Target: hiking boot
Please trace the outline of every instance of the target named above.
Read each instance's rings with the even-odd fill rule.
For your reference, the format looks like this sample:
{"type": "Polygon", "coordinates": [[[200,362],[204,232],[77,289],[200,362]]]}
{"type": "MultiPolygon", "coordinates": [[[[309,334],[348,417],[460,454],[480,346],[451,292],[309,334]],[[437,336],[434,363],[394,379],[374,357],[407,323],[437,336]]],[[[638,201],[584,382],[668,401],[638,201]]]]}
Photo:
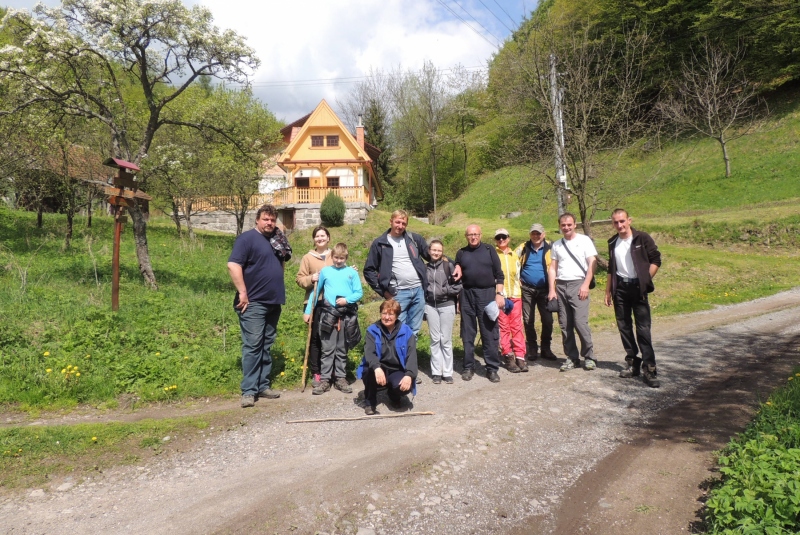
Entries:
{"type": "Polygon", "coordinates": [[[538,353],[535,350],[534,352],[530,352],[526,353],[525,358],[526,360],[531,362],[535,362],[539,357],[538,353]]]}
{"type": "Polygon", "coordinates": [[[507,370],[512,373],[519,373],[520,371],[516,363],[516,358],[512,355],[504,355],[503,358],[505,362],[507,370]]]}
{"type": "Polygon", "coordinates": [[[326,380],[321,380],[319,385],[313,388],[312,393],[314,395],[319,395],[323,394],[327,392],[331,389],[331,385],[330,381],[326,380]]]}
{"type": "Polygon", "coordinates": [[[321,375],[318,373],[314,374],[313,373],[311,385],[313,387],[318,387],[321,381],[321,375]]]}
{"type": "Polygon", "coordinates": [[[587,371],[591,371],[596,369],[596,364],[595,360],[588,358],[587,357],[584,361],[584,369],[587,371]]]}
{"type": "Polygon", "coordinates": [[[580,365],[579,361],[572,361],[574,360],[568,358],[564,364],[560,367],[560,372],[564,372],[578,368],[580,365]]]}
{"type": "Polygon", "coordinates": [[[632,357],[626,357],[625,359],[627,367],[619,373],[619,377],[624,378],[628,378],[637,377],[640,375],[641,359],[637,359],[632,357]]]}
{"type": "Polygon", "coordinates": [[[643,371],[643,380],[645,384],[652,388],[660,388],[660,383],[657,377],[657,371],[655,366],[647,366],[643,371]]]}
{"type": "Polygon", "coordinates": [[[268,387],[262,391],[257,394],[257,399],[276,399],[280,397],[280,393],[268,387]]]}
{"type": "Polygon", "coordinates": [[[336,389],[344,393],[352,393],[352,388],[349,384],[345,378],[338,378],[334,385],[336,389]]]}
{"type": "MultiPolygon", "coordinates": [[[[500,381],[499,374],[495,371],[489,371],[487,374],[487,379],[491,382],[496,383],[500,381]]],[[[519,371],[517,368],[517,372],[519,371]]]]}
{"type": "Polygon", "coordinates": [[[529,371],[528,366],[524,357],[517,357],[516,360],[516,364],[520,372],[527,372],[529,371]]]}
{"type": "Polygon", "coordinates": [[[444,376],[443,379],[444,383],[447,384],[452,384],[454,383],[453,378],[452,376],[444,376]]]}
{"type": "Polygon", "coordinates": [[[255,397],[251,395],[242,395],[241,400],[241,408],[249,408],[254,407],[255,403],[255,397]]]}
{"type": "Polygon", "coordinates": [[[557,356],[552,352],[549,346],[545,347],[541,347],[541,358],[542,358],[546,360],[557,360],[557,356]]]}
{"type": "Polygon", "coordinates": [[[438,375],[433,375],[432,378],[432,383],[435,384],[441,384],[442,380],[442,376],[438,375]]]}
{"type": "Polygon", "coordinates": [[[465,369],[462,373],[461,377],[463,381],[469,381],[473,378],[474,373],[473,369],[465,369]]]}
{"type": "Polygon", "coordinates": [[[376,415],[377,413],[376,409],[374,406],[367,404],[364,409],[365,415],[369,416],[376,415]]]}

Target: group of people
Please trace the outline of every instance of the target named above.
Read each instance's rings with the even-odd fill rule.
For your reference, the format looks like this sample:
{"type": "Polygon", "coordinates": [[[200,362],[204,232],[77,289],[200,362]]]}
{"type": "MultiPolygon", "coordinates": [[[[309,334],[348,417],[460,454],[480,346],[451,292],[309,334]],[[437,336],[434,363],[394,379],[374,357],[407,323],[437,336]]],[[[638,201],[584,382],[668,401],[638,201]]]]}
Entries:
{"type": "MultiPolygon", "coordinates": [[[[495,246],[484,243],[479,225],[469,225],[465,231],[466,245],[458,250],[453,261],[444,255],[443,243],[436,238],[427,243],[422,236],[407,230],[408,214],[401,209],[391,213],[389,229],[372,242],[362,274],[368,285],[384,300],[380,307],[380,319],[366,328],[364,354],[356,376],[364,382],[364,406],[366,415],[376,414],[378,387],[385,387],[392,406],[401,407],[404,397],[415,392],[418,381],[417,338],[424,319],[428,322],[430,337],[430,364],[432,383],[454,383],[452,332],[456,315],[460,313],[464,356],[461,380],[470,381],[475,373],[475,340],[480,331],[487,380],[498,383],[500,365],[513,373],[528,372],[528,361],[558,359],[551,349],[553,313],[557,312],[566,359],[560,370],[565,372],[581,366],[588,371],[596,369],[589,318],[589,298],[594,282],[597,252],[591,238],[576,232],[576,217],[568,212],[559,217],[560,240],[547,241],[545,229],[539,222],[530,226],[529,239],[512,249],[510,232],[502,227],[494,233],[495,246]],[[537,339],[536,312],[542,325],[537,339]]],[[[285,295],[282,266],[291,258],[291,248],[277,225],[277,210],[266,204],[257,211],[255,228],[238,236],[227,264],[237,292],[233,303],[242,329],[242,407],[252,407],[257,399],[280,397],[270,386],[271,359],[270,353],[285,295]]],[[[314,395],[324,394],[333,387],[348,394],[353,391],[346,378],[347,351],[361,341],[357,311],[363,292],[357,269],[347,265],[348,247],[342,242],[330,249],[330,232],[322,225],[312,230],[314,248],[303,256],[295,282],[306,291],[303,317],[310,329],[308,360],[314,395]]],[[[626,356],[621,378],[641,377],[649,387],[659,387],[651,338],[648,294],[654,290],[652,280],[662,263],[658,249],[650,235],[632,228],[630,215],[622,208],[611,213],[616,234],[608,241],[609,265],[604,304],[613,307],[626,356]]]]}

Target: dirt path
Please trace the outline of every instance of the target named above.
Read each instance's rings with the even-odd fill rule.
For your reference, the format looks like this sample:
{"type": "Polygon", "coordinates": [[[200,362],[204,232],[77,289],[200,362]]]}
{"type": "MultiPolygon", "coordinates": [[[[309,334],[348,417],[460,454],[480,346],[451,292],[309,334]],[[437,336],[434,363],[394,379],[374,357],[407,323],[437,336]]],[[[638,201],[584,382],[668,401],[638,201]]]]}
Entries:
{"type": "Polygon", "coordinates": [[[61,482],[0,500],[0,517],[6,533],[165,533],[177,530],[183,533],[446,533],[690,533],[703,492],[698,485],[709,476],[710,454],[747,422],[757,392],[767,393],[798,362],[800,289],[757,301],[656,322],[654,332],[663,388],[656,390],[619,378],[621,346],[615,333],[600,333],[594,338],[600,363],[598,371],[559,373],[556,365],[534,366],[528,374],[501,373],[501,382],[493,385],[480,376],[467,383],[434,386],[427,379],[414,402],[414,411],[435,411],[435,416],[316,424],[285,424],[287,420],[361,415],[352,397],[334,391],[321,397],[287,391],[278,402],[261,402],[246,426],[195,440],[190,450],[137,467],[125,467],[60,488],[61,482]]]}

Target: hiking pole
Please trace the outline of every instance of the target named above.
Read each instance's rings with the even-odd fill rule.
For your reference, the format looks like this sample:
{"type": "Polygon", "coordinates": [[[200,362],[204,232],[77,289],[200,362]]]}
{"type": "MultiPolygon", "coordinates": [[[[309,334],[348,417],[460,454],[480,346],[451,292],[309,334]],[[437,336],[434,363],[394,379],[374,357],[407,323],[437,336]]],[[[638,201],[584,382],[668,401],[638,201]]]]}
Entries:
{"type": "Polygon", "coordinates": [[[301,393],[305,391],[306,382],[307,364],[309,355],[312,332],[314,310],[318,296],[316,296],[317,286],[317,281],[315,281],[311,295],[313,298],[311,309],[311,318],[309,322],[305,352],[304,360],[302,370],[302,384],[301,393]]]}

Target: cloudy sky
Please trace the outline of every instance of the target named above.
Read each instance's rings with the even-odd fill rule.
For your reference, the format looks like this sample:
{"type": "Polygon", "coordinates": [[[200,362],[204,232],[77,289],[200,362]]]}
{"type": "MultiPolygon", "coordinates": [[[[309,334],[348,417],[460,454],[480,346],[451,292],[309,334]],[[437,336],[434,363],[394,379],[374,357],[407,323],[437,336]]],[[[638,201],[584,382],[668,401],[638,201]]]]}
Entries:
{"type": "MultiPolygon", "coordinates": [[[[459,64],[465,67],[484,67],[492,54],[536,5],[537,0],[338,0],[298,0],[261,2],[250,0],[201,0],[210,9],[219,27],[232,29],[245,36],[263,63],[253,78],[253,91],[279,118],[290,122],[311,111],[323,97],[334,106],[353,88],[353,84],[372,70],[400,68],[417,71],[427,59],[441,69],[447,69],[459,64]]],[[[31,0],[0,0],[0,5],[16,8],[30,8],[36,3],[31,0]]],[[[47,5],[57,5],[56,1],[46,0],[47,5]]]]}

